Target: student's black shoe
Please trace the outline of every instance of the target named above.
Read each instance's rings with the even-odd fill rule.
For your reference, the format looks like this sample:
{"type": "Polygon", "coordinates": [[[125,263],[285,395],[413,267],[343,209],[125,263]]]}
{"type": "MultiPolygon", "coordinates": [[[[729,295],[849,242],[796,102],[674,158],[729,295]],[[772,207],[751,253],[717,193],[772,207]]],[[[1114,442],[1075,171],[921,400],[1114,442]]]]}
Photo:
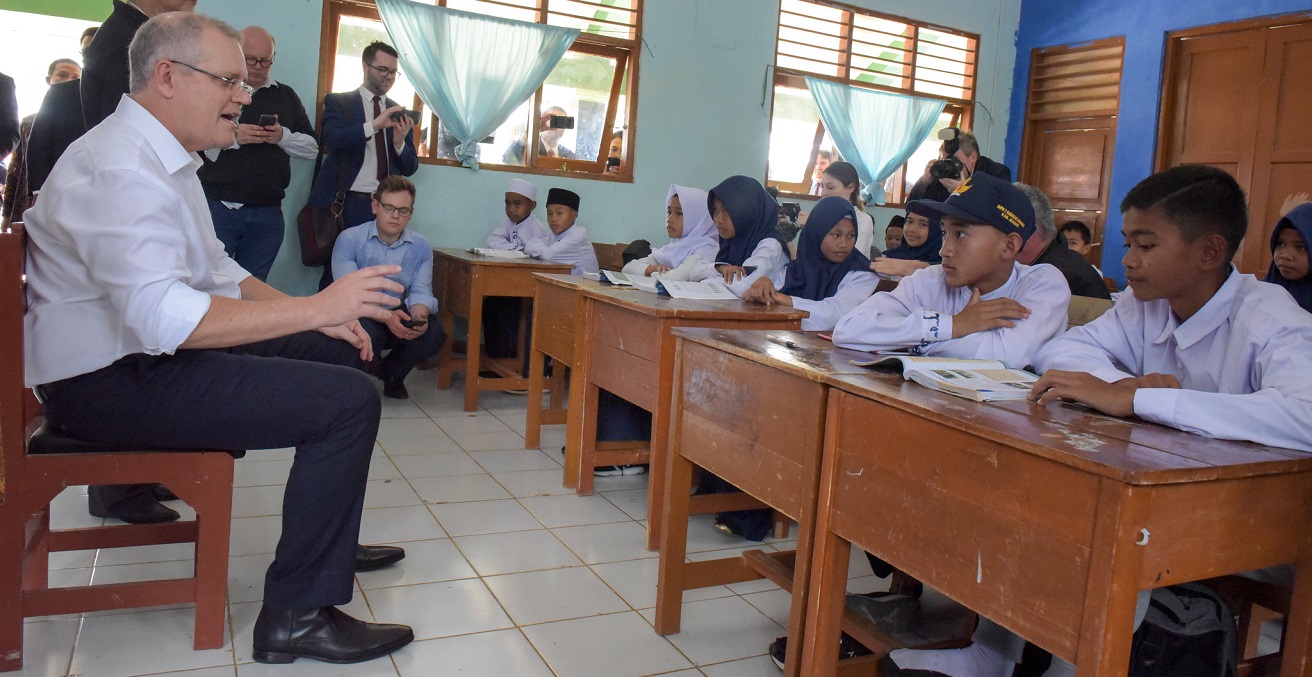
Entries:
{"type": "Polygon", "coordinates": [[[636,475],[640,475],[647,472],[647,465],[616,465],[614,466],[603,466],[595,468],[594,472],[594,476],[599,477],[610,477],[636,475]]]}
{"type": "Polygon", "coordinates": [[[149,485],[149,492],[157,501],[162,502],[180,500],[177,495],[162,484],[153,484],[149,485]]]}
{"type": "MultiPolygon", "coordinates": [[[[840,639],[838,660],[842,660],[871,654],[872,652],[843,632],[840,639]]],[[[788,637],[784,636],[775,639],[769,646],[769,655],[772,661],[780,670],[784,669],[785,663],[788,637]]]]}
{"type": "Polygon", "coordinates": [[[409,395],[404,383],[401,379],[384,381],[383,395],[388,398],[404,400],[409,399],[409,395]]]}
{"type": "Polygon", "coordinates": [[[356,572],[372,571],[391,565],[405,558],[406,554],[403,548],[392,546],[373,546],[357,545],[353,567],[356,572]]]}
{"type": "Polygon", "coordinates": [[[331,606],[308,610],[275,610],[266,606],[261,609],[255,624],[253,636],[253,657],[256,662],[281,664],[290,663],[299,658],[309,658],[332,663],[356,663],[384,656],[412,642],[414,638],[412,629],[405,625],[370,623],[356,619],[331,606]]]}
{"type": "Polygon", "coordinates": [[[91,515],[104,518],[115,518],[130,524],[146,524],[176,521],[180,518],[179,513],[162,504],[148,491],[143,489],[109,506],[104,505],[93,497],[89,502],[88,507],[91,515]]]}

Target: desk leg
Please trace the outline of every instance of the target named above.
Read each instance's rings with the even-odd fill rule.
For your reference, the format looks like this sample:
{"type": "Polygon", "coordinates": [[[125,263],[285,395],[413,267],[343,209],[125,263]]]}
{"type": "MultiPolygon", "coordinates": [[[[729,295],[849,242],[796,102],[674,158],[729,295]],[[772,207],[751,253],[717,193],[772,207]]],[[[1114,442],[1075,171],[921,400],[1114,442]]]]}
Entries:
{"type": "Polygon", "coordinates": [[[476,412],[478,407],[481,349],[483,302],[484,297],[482,293],[479,278],[475,276],[471,293],[465,366],[465,391],[464,412],[476,412]]]}
{"type": "MultiPolygon", "coordinates": [[[[811,570],[810,597],[805,617],[805,630],[800,641],[789,641],[789,654],[796,654],[800,647],[801,675],[835,675],[837,668],[837,653],[833,648],[839,645],[841,620],[845,600],[848,564],[851,546],[847,541],[828,531],[828,519],[823,511],[816,527],[815,555],[811,570]]],[[[785,668],[798,658],[789,655],[785,668]]],[[[790,612],[790,628],[793,619],[790,612]]]]}
{"type": "Polygon", "coordinates": [[[18,671],[23,665],[23,647],[24,619],[22,610],[23,566],[23,556],[25,548],[25,521],[20,515],[18,492],[11,488],[7,503],[0,505],[0,535],[6,545],[0,549],[0,671],[18,671]]]}
{"type": "Polygon", "coordinates": [[[447,338],[443,343],[437,356],[436,385],[439,390],[449,390],[452,384],[453,370],[452,348],[454,332],[454,314],[444,305],[440,312],[443,329],[447,338]]]}
{"type": "Polygon", "coordinates": [[[1140,527],[1144,523],[1147,510],[1147,490],[1127,486],[1104,479],[1100,491],[1085,601],[1075,663],[1079,677],[1124,677],[1128,671],[1138,584],[1141,575],[1143,546],[1135,545],[1140,527]],[[1110,578],[1105,578],[1103,572],[1112,572],[1110,578]]]}
{"type": "MultiPolygon", "coordinates": [[[[579,484],[581,457],[581,433],[584,423],[583,416],[585,400],[582,375],[576,369],[572,369],[568,381],[570,405],[567,410],[567,420],[564,456],[564,487],[577,488],[579,484]]],[[[563,364],[557,363],[556,368],[562,368],[563,364]]]]}
{"type": "Polygon", "coordinates": [[[542,422],[542,402],[544,359],[544,355],[541,351],[534,349],[530,353],[525,440],[525,449],[535,449],[540,447],[541,442],[540,437],[542,422]]]}
{"type": "MultiPolygon", "coordinates": [[[[663,496],[659,488],[664,486],[666,470],[669,461],[671,412],[676,411],[674,399],[674,376],[681,369],[675,340],[668,328],[662,327],[661,356],[660,364],[673,366],[662,370],[658,377],[655,409],[652,413],[652,420],[649,455],[648,529],[646,546],[648,550],[654,550],[658,547],[664,522],[661,507],[663,496]]],[[[684,483],[685,491],[691,483],[684,483]]]]}
{"type": "Polygon", "coordinates": [[[1281,677],[1300,677],[1312,671],[1312,531],[1305,537],[1300,561],[1295,564],[1295,579],[1290,611],[1284,631],[1281,677]]]}
{"type": "Polygon", "coordinates": [[[667,481],[662,488],[650,483],[648,493],[663,493],[665,497],[662,507],[666,526],[661,535],[655,626],[656,634],[665,635],[680,632],[682,602],[685,583],[687,540],[690,506],[690,495],[688,489],[692,482],[693,465],[686,457],[676,454],[671,458],[667,481]]]}
{"type": "MultiPolygon", "coordinates": [[[[580,450],[576,469],[577,475],[577,495],[591,495],[593,491],[597,444],[597,414],[600,388],[592,383],[583,384],[582,421],[579,432],[580,438],[578,446],[580,450]]],[[[649,483],[649,494],[655,485],[649,483]]]]}

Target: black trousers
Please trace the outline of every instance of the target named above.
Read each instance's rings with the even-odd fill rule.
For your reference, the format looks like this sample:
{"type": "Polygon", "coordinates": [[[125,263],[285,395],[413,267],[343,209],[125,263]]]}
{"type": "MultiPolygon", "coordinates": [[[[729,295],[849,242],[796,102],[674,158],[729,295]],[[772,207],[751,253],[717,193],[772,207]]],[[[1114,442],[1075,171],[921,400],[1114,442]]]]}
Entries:
{"type": "Polygon", "coordinates": [[[431,318],[427,330],[417,338],[408,340],[396,337],[385,324],[369,319],[360,319],[362,326],[371,338],[373,350],[376,355],[381,355],[385,349],[391,351],[382,359],[383,375],[384,380],[401,380],[420,362],[437,354],[446,338],[440,324],[431,318]]]}
{"type": "Polygon", "coordinates": [[[358,351],[346,343],[313,331],[223,350],[182,350],[173,355],[129,355],[98,371],[50,384],[46,389],[45,413],[49,424],[68,436],[110,444],[248,450],[293,447],[297,449],[284,495],[281,539],[266,577],[264,604],[276,609],[301,609],[344,604],[352,599],[353,564],[370,459],[380,419],[380,399],[371,379],[361,371],[358,351]]]}

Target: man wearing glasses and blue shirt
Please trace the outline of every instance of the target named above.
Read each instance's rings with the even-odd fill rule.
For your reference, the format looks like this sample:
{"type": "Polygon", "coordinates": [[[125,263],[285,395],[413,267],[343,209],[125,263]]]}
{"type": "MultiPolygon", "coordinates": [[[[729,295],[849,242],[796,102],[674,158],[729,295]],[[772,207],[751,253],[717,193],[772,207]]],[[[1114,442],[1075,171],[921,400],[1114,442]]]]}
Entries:
{"type": "MultiPolygon", "coordinates": [[[[310,205],[325,207],[331,205],[339,192],[345,193],[342,228],[349,228],[370,220],[372,197],[382,179],[390,175],[412,176],[418,168],[417,154],[412,134],[413,121],[403,112],[405,108],[385,96],[397,79],[398,57],[395,48],[380,41],[373,41],[362,52],[363,84],[358,90],[325,95],[321,138],[326,154],[310,196],[310,205]]],[[[321,284],[322,289],[333,279],[330,265],[325,269],[321,284]]]]}
{"type": "Polygon", "coordinates": [[[384,350],[391,350],[381,361],[379,376],[384,382],[383,395],[395,399],[409,399],[403,378],[420,362],[437,354],[445,338],[442,328],[430,322],[430,316],[438,307],[432,292],[433,258],[431,245],[423,236],[405,228],[413,215],[416,192],[414,184],[402,176],[388,176],[381,181],[371,203],[374,220],[346,229],[335,242],[331,263],[333,276],[338,279],[361,268],[384,265],[401,266],[401,273],[387,276],[405,288],[397,297],[396,306],[384,322],[362,317],[361,324],[370,337],[374,354],[381,355],[384,350]]]}

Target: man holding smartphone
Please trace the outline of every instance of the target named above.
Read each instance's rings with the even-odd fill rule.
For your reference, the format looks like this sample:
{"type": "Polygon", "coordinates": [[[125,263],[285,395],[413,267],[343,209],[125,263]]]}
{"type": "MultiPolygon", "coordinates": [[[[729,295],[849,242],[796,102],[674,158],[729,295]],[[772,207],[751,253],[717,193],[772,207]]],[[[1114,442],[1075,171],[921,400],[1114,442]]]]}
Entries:
{"type": "Polygon", "coordinates": [[[208,201],[216,233],[229,256],[259,280],[266,281],[282,243],[286,227],[281,205],[291,178],[290,157],[314,160],[319,150],[312,124],[298,96],[290,87],[271,78],[270,73],[276,54],[275,38],[266,30],[252,25],[241,32],[247,72],[246,82],[255,92],[239,118],[234,144],[228,148],[208,150],[203,155],[205,163],[198,173],[208,201]]]}
{"type": "Polygon", "coordinates": [[[432,247],[424,236],[406,229],[413,214],[416,192],[413,182],[401,176],[393,175],[383,178],[371,200],[374,220],[346,229],[336,240],[330,265],[335,279],[359,269],[380,265],[401,266],[401,273],[387,277],[405,287],[398,295],[398,303],[385,323],[361,317],[361,325],[371,338],[374,356],[390,351],[381,361],[375,374],[384,381],[383,396],[396,399],[409,399],[403,379],[418,363],[437,354],[445,338],[442,328],[429,321],[438,308],[432,292],[432,247]]]}

